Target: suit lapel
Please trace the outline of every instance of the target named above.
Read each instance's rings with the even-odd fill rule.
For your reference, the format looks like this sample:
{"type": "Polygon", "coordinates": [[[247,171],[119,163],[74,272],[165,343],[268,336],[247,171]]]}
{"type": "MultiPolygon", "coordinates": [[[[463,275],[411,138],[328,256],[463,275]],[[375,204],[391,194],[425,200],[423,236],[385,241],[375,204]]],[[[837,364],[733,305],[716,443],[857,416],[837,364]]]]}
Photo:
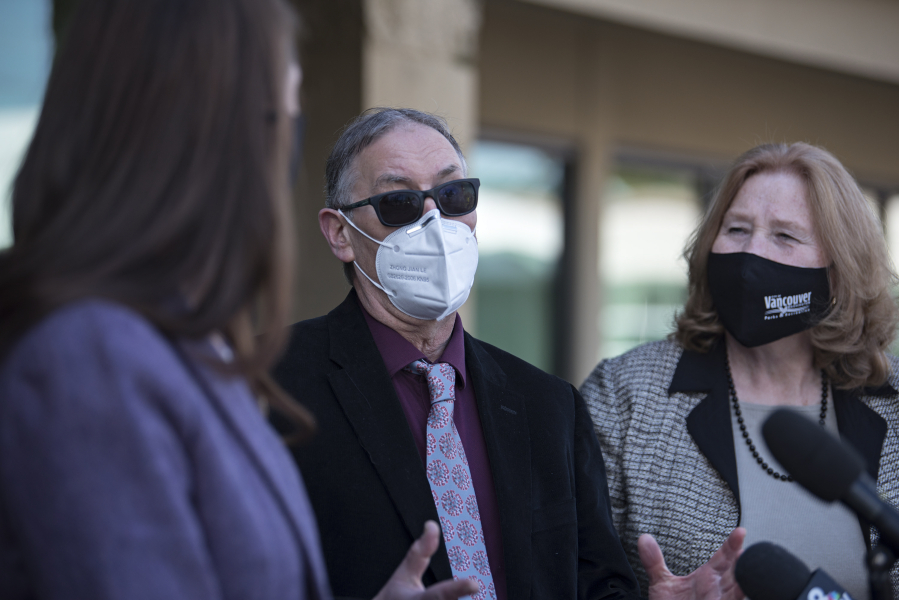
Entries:
{"type": "Polygon", "coordinates": [[[739,507],[740,498],[734,445],[722,344],[717,344],[709,353],[703,354],[685,350],[679,361],[668,394],[679,392],[706,392],[707,394],[686,418],[687,429],[702,453],[730,488],[739,507]]]}
{"type": "Polygon", "coordinates": [[[531,496],[531,454],[527,412],[523,398],[508,393],[505,384],[505,374],[496,362],[483,349],[477,340],[465,334],[466,367],[473,387],[491,469],[500,517],[508,598],[526,598],[530,596],[531,571],[533,567],[531,554],[532,503],[531,496]]]}
{"type": "Polygon", "coordinates": [[[304,552],[318,597],[323,598],[329,596],[326,572],[311,508],[294,464],[280,441],[252,400],[253,396],[242,377],[218,375],[211,368],[203,363],[203,356],[215,356],[212,346],[207,342],[182,341],[176,344],[184,362],[194,375],[213,407],[230,427],[259,469],[277,501],[283,509],[304,552]]]}
{"type": "MultiPolygon", "coordinates": [[[[855,448],[863,456],[868,474],[876,481],[878,476],[881,451],[888,427],[884,419],[860,400],[858,390],[844,390],[833,388],[833,404],[841,439],[855,448]]],[[[864,395],[885,396],[895,396],[896,392],[888,383],[878,388],[867,388],[863,391],[864,395]]],[[[859,517],[859,522],[868,548],[871,549],[871,524],[859,517]]]]}
{"type": "MultiPolygon", "coordinates": [[[[860,452],[865,461],[868,473],[876,480],[878,475],[881,451],[887,430],[887,424],[884,419],[860,400],[858,391],[850,391],[833,388],[834,409],[841,438],[849,443],[860,452]]],[[[864,395],[889,396],[897,394],[890,385],[879,388],[864,389],[864,395]]]]}
{"type": "MultiPolygon", "coordinates": [[[[426,473],[392,382],[353,293],[329,315],[327,319],[330,339],[330,359],[342,368],[330,373],[328,377],[332,390],[396,508],[411,538],[420,537],[425,519],[439,521],[426,473]]],[[[442,542],[428,567],[438,580],[453,578],[445,546],[442,542]]]]}

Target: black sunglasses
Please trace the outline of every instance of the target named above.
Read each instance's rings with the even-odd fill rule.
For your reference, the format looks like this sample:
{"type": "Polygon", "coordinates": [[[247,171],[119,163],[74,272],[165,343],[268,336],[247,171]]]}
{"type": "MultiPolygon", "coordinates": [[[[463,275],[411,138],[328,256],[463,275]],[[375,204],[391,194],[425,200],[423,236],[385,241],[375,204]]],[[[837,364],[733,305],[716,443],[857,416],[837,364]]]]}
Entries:
{"type": "Polygon", "coordinates": [[[413,223],[421,218],[426,197],[431,197],[442,214],[449,216],[461,216],[476,210],[480,181],[476,178],[448,181],[429,190],[396,190],[376,195],[350,205],[344,206],[341,210],[348,210],[368,205],[372,206],[380,222],[387,227],[397,227],[413,223]]]}

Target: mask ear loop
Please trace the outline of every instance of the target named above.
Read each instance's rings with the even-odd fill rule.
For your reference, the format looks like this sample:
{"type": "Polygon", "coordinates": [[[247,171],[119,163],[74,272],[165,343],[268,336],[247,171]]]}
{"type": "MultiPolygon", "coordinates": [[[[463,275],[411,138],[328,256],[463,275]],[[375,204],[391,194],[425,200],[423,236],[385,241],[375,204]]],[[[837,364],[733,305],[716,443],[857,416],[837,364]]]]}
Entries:
{"type": "MultiPolygon", "coordinates": [[[[338,213],[355,229],[364,236],[374,242],[384,247],[393,248],[391,245],[375,239],[363,231],[357,226],[353,222],[342,210],[338,209],[338,213]]],[[[369,276],[365,272],[355,259],[353,263],[357,270],[377,288],[384,292],[388,297],[394,297],[396,294],[389,291],[377,283],[369,276]]]]}
{"type": "Polygon", "coordinates": [[[341,209],[336,210],[340,215],[344,217],[347,222],[355,229],[364,236],[374,242],[382,246],[393,249],[394,246],[387,244],[372,237],[366,233],[353,222],[341,209]]]}

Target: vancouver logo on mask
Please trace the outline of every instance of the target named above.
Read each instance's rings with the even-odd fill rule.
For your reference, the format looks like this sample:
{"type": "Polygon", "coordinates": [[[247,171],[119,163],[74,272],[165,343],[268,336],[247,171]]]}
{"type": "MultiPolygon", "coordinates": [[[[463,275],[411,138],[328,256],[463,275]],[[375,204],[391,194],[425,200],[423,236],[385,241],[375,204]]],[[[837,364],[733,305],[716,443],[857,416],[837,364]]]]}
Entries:
{"type": "Polygon", "coordinates": [[[810,312],[812,291],[804,293],[783,297],[780,295],[772,295],[764,297],[766,308],[764,319],[769,320],[798,315],[804,313],[810,312]]]}

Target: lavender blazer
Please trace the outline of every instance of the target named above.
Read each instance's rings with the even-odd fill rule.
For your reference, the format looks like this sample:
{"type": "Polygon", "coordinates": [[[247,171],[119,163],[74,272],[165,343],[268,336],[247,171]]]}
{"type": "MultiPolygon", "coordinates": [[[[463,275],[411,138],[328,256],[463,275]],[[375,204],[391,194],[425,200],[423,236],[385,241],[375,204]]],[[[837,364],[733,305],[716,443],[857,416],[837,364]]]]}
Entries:
{"type": "Polygon", "coordinates": [[[169,341],[138,314],[113,303],[91,300],[65,306],[42,321],[20,340],[0,367],[0,597],[7,599],[189,599],[282,600],[330,597],[316,526],[302,481],[282,443],[266,424],[243,379],[219,374],[209,366],[220,359],[209,342],[169,341]]]}

